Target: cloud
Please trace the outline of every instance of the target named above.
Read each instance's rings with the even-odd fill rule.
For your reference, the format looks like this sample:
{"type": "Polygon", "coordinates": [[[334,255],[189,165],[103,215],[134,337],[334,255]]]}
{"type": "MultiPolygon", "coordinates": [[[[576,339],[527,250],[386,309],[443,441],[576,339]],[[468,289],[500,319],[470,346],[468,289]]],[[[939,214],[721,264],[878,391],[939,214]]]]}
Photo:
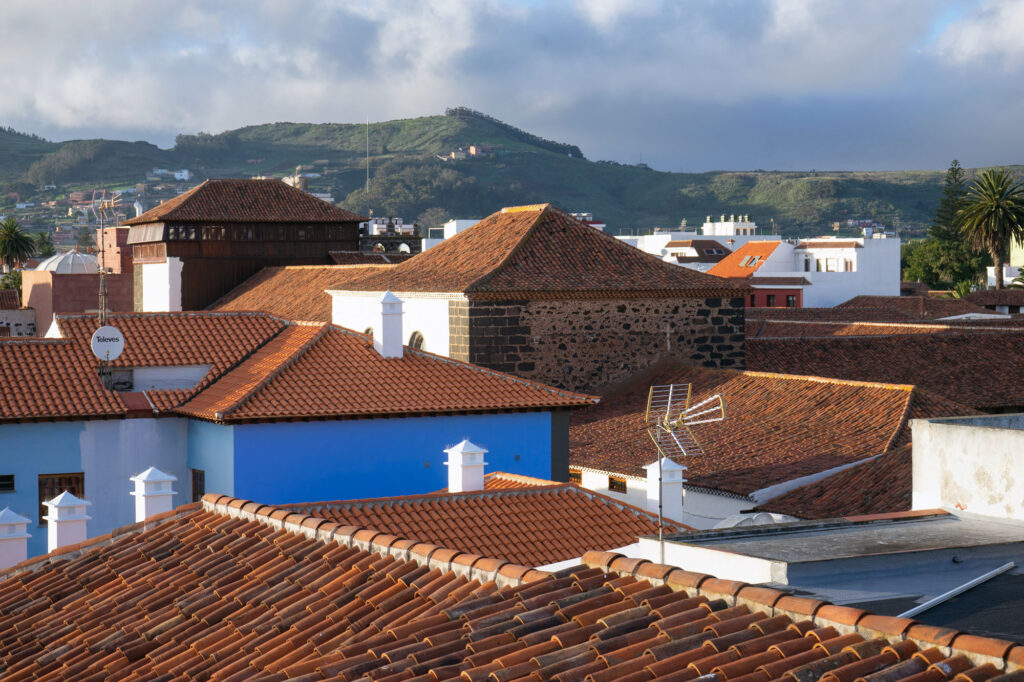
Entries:
{"type": "Polygon", "coordinates": [[[271,121],[351,122],[428,115],[462,103],[543,135],[580,144],[590,157],[645,161],[668,168],[730,167],[722,158],[751,167],[870,166],[869,149],[880,165],[915,166],[948,156],[938,146],[962,120],[997,105],[1001,114],[992,129],[962,133],[962,143],[976,142],[980,156],[1005,150],[1005,135],[1019,135],[1010,122],[1022,109],[1024,94],[1005,86],[1006,73],[1018,73],[1023,50],[1013,38],[1024,20],[1023,1],[854,0],[576,0],[569,4],[526,0],[319,0],[298,4],[267,0],[182,1],[163,3],[10,0],[0,5],[0,93],[0,120],[21,129],[61,139],[73,136],[142,137],[168,145],[176,132],[215,131],[271,121]],[[1000,64],[999,79],[979,67],[986,60],[1000,64]],[[954,8],[953,18],[936,33],[936,22],[954,8]],[[1001,147],[988,138],[1004,134],[1001,147]]]}
{"type": "Polygon", "coordinates": [[[1024,63],[1024,43],[1020,40],[1024,31],[1024,0],[990,0],[981,4],[975,12],[950,24],[936,42],[936,51],[951,62],[963,65],[985,60],[992,60],[1006,69],[1017,69],[1024,63]]]}

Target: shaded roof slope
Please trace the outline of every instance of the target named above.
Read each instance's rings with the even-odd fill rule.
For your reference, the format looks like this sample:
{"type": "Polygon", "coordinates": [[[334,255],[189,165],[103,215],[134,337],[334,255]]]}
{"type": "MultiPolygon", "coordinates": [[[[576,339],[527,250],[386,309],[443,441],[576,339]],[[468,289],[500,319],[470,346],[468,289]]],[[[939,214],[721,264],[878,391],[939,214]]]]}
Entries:
{"type": "MultiPolygon", "coordinates": [[[[971,409],[906,385],[844,381],[817,377],[680,367],[661,372],[649,384],[692,383],[694,403],[720,392],[726,406],[726,420],[692,428],[706,455],[685,458],[687,484],[746,496],[760,489],[880,454],[909,441],[909,418],[975,413],[971,409]]],[[[605,398],[600,405],[577,413],[570,420],[570,465],[644,477],[643,466],[656,461],[656,449],[643,427],[648,388],[644,386],[617,398],[605,398]]]]}
{"type": "Polygon", "coordinates": [[[116,393],[105,389],[98,375],[95,360],[70,341],[46,339],[2,339],[0,343],[0,421],[16,421],[28,419],[79,418],[98,417],[124,414],[125,407],[116,393]]]}
{"type": "Polygon", "coordinates": [[[263,505],[209,495],[201,502],[124,530],[117,538],[100,538],[18,566],[0,580],[0,664],[7,679],[389,679],[598,679],[603,680],[774,679],[817,680],[830,670],[841,681],[875,670],[893,679],[929,670],[928,680],[980,680],[1024,667],[1024,646],[855,609],[605,552],[589,552],[584,564],[552,574],[485,557],[352,528],[263,505]]]}
{"type": "Polygon", "coordinates": [[[330,322],[332,318],[332,297],[325,292],[337,281],[338,277],[352,268],[390,267],[384,266],[309,265],[305,266],[283,266],[263,268],[212,304],[208,310],[221,311],[261,311],[295,320],[330,322]]]}
{"type": "Polygon", "coordinates": [[[423,253],[388,270],[349,273],[348,277],[339,277],[333,288],[338,290],[414,292],[460,292],[481,297],[519,292],[540,294],[607,293],[623,296],[679,294],[684,295],[735,295],[739,285],[689,269],[666,263],[583,223],[553,206],[543,205],[506,208],[423,253]]]}
{"type": "Polygon", "coordinates": [[[179,413],[210,420],[231,421],[299,418],[324,418],[447,413],[470,413],[515,409],[549,409],[555,407],[580,407],[596,402],[596,398],[554,388],[495,371],[405,347],[402,358],[383,358],[374,348],[371,336],[334,326],[312,323],[291,327],[274,337],[247,359],[178,409],[179,413]]]}
{"type": "Polygon", "coordinates": [[[911,509],[912,486],[912,446],[907,444],[871,460],[846,469],[819,481],[796,489],[761,504],[758,508],[765,511],[786,514],[805,519],[830,518],[907,511],[911,509]]]}
{"type": "MultiPolygon", "coordinates": [[[[526,485],[519,483],[518,487],[459,493],[435,493],[424,495],[287,505],[301,512],[342,524],[381,531],[409,539],[423,541],[529,566],[541,566],[580,557],[594,547],[617,548],[636,542],[638,536],[657,533],[657,516],[572,484],[526,485]]],[[[684,525],[666,520],[665,528],[673,532],[692,530],[684,525]]]]}
{"type": "Polygon", "coordinates": [[[850,336],[883,336],[925,334],[962,334],[966,331],[997,331],[1005,333],[1012,333],[1024,331],[1019,324],[1006,324],[1001,321],[986,325],[984,320],[976,320],[977,324],[966,325],[961,323],[865,322],[848,322],[785,320],[753,318],[748,313],[746,321],[746,338],[786,338],[809,337],[850,336]]]}
{"type": "Polygon", "coordinates": [[[141,215],[124,221],[123,225],[139,225],[156,222],[170,222],[207,221],[256,223],[263,222],[360,222],[366,218],[342,209],[276,179],[214,179],[207,180],[188,191],[147,211],[141,215]]]}
{"type": "Polygon", "coordinates": [[[767,260],[782,243],[778,241],[749,241],[739,247],[708,270],[708,274],[729,278],[749,278],[764,265],[767,260]]]}
{"type": "Polygon", "coordinates": [[[0,310],[15,310],[21,308],[20,300],[18,291],[15,289],[0,289],[0,310]]]}
{"type": "Polygon", "coordinates": [[[939,319],[943,317],[966,314],[992,314],[992,312],[966,299],[944,298],[926,295],[890,296],[859,295],[834,307],[841,310],[849,308],[891,310],[907,319],[939,319]]]}
{"type": "Polygon", "coordinates": [[[961,404],[984,410],[1024,405],[1024,364],[1019,361],[1024,355],[1024,333],[965,332],[960,334],[929,334],[859,337],[748,339],[745,346],[747,367],[754,370],[815,375],[843,379],[911,384],[961,404]]]}

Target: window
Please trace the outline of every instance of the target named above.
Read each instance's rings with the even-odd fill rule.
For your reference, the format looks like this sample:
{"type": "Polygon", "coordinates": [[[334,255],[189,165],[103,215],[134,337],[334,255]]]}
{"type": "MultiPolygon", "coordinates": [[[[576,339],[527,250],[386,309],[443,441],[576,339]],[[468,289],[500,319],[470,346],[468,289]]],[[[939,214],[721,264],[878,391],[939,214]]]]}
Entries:
{"type": "Polygon", "coordinates": [[[609,476],[608,479],[608,487],[609,491],[621,493],[626,493],[627,491],[626,481],[623,477],[609,476]]]}
{"type": "Polygon", "coordinates": [[[199,502],[206,491],[205,486],[205,470],[194,469],[190,469],[191,479],[191,498],[192,502],[199,502]]]}
{"type": "Polygon", "coordinates": [[[806,272],[810,272],[811,270],[811,260],[812,259],[808,258],[804,260],[804,271],[806,272]]]}
{"type": "Polygon", "coordinates": [[[854,270],[854,264],[852,260],[845,260],[844,263],[844,271],[847,272],[853,272],[854,270]]]}
{"type": "Polygon", "coordinates": [[[776,295],[772,294],[768,294],[766,297],[767,302],[766,303],[767,307],[775,307],[776,299],[776,295]]]}
{"type": "Polygon", "coordinates": [[[786,306],[790,308],[794,308],[797,306],[796,295],[786,295],[786,306]]]}
{"type": "Polygon", "coordinates": [[[15,492],[15,480],[14,475],[0,475],[0,492],[15,492]]]}
{"type": "Polygon", "coordinates": [[[582,485],[582,472],[570,470],[569,475],[569,482],[578,485],[582,485]]]}
{"type": "Polygon", "coordinates": [[[755,302],[755,295],[751,293],[750,298],[750,305],[751,307],[755,307],[756,303],[755,302]]]}
{"type": "Polygon", "coordinates": [[[422,350],[424,343],[424,338],[422,334],[418,331],[414,331],[410,337],[408,345],[411,348],[422,350]]]}
{"type": "Polygon", "coordinates": [[[54,498],[66,490],[80,499],[85,496],[84,485],[84,472],[76,473],[42,474],[38,475],[39,509],[39,525],[47,525],[44,517],[47,513],[47,509],[44,503],[54,498]]]}

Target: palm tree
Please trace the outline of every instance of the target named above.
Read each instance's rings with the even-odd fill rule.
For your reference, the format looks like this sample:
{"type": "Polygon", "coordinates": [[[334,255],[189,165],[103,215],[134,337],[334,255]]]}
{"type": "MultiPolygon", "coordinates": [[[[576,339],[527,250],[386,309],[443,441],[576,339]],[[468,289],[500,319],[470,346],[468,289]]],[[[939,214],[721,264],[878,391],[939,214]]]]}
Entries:
{"type": "Polygon", "coordinates": [[[9,272],[9,270],[32,256],[35,250],[35,244],[32,238],[22,230],[17,220],[11,216],[0,222],[0,262],[3,266],[5,272],[9,272]]]}
{"type": "Polygon", "coordinates": [[[54,244],[50,235],[45,232],[39,232],[34,234],[33,239],[35,251],[35,256],[41,258],[46,258],[55,255],[56,251],[54,244]]]}
{"type": "Polygon", "coordinates": [[[1003,289],[1003,264],[1012,239],[1018,243],[1024,245],[1024,185],[1015,182],[1012,174],[1005,169],[990,169],[979,175],[968,190],[963,207],[957,213],[957,221],[961,234],[976,248],[990,252],[995,267],[996,289],[1003,289]]]}

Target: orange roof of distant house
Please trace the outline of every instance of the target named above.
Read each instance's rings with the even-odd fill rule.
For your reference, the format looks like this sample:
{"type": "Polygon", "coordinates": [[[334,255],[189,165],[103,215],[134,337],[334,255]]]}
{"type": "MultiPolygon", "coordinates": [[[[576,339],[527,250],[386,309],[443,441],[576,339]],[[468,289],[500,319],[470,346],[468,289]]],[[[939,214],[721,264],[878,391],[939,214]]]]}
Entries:
{"type": "Polygon", "coordinates": [[[0,289],[0,310],[15,310],[21,308],[20,300],[18,291],[15,289],[0,289]]]}
{"type": "MultiPolygon", "coordinates": [[[[506,488],[488,488],[483,491],[459,493],[434,493],[423,495],[286,505],[298,511],[345,525],[371,529],[410,539],[451,547],[528,566],[541,566],[580,557],[592,547],[618,548],[635,542],[639,536],[658,532],[657,515],[572,484],[549,482],[545,485],[520,485],[506,488]]],[[[665,529],[670,532],[693,530],[686,525],[666,520],[665,529]]]]}
{"type": "Polygon", "coordinates": [[[767,260],[782,243],[778,241],[749,241],[733,251],[709,270],[708,274],[726,278],[749,278],[764,265],[767,260]]]}
{"type": "Polygon", "coordinates": [[[761,504],[758,508],[765,511],[786,514],[805,519],[832,518],[906,511],[911,510],[912,484],[912,446],[907,444],[882,455],[839,472],[821,480],[799,488],[761,504]]]}
{"type": "MultiPolygon", "coordinates": [[[[688,484],[746,496],[760,489],[884,453],[909,441],[908,418],[974,414],[975,410],[911,386],[760,372],[679,367],[662,371],[647,384],[691,383],[694,403],[720,393],[726,405],[726,420],[692,427],[705,454],[680,460],[687,468],[688,484]]],[[[645,386],[619,397],[605,397],[600,405],[575,413],[570,420],[570,466],[644,477],[643,467],[657,459],[657,450],[645,431],[644,419],[648,390],[645,386]]]]}
{"type": "Polygon", "coordinates": [[[359,268],[392,267],[387,265],[346,266],[342,265],[307,265],[303,266],[280,266],[263,268],[212,304],[208,309],[215,311],[260,311],[294,320],[332,322],[332,297],[326,292],[337,280],[340,274],[354,267],[359,268]]]}
{"type": "Polygon", "coordinates": [[[139,216],[124,221],[123,225],[138,225],[157,222],[182,222],[186,221],[240,223],[278,222],[289,223],[360,222],[366,218],[339,208],[304,191],[290,186],[277,179],[214,179],[207,180],[188,191],[149,210],[139,216]]]}
{"type": "Polygon", "coordinates": [[[741,296],[744,287],[693,270],[666,263],[583,223],[553,206],[542,205],[505,208],[425,252],[386,270],[349,272],[337,278],[334,290],[414,292],[461,292],[470,297],[483,298],[504,297],[519,293],[533,297],[579,295],[627,297],[652,296],[741,296]]]}

